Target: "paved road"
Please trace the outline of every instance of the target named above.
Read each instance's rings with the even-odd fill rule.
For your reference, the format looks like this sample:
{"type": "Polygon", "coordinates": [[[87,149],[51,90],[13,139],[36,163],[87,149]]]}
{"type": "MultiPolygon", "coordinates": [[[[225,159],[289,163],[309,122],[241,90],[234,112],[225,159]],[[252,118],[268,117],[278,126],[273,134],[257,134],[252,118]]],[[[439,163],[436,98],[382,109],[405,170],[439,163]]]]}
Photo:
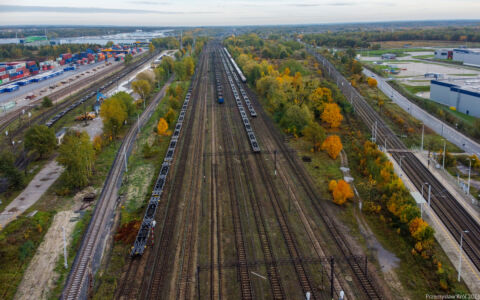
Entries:
{"type": "Polygon", "coordinates": [[[63,167],[58,164],[56,160],[52,160],[36,175],[28,185],[0,214],[0,224],[3,229],[6,225],[20,215],[31,206],[37,202],[44,193],[57,179],[63,172],[63,167]]]}
{"type": "Polygon", "coordinates": [[[480,157],[480,144],[451,127],[422,109],[399,93],[389,85],[386,79],[364,68],[363,72],[366,76],[375,77],[377,80],[379,89],[386,94],[391,99],[403,109],[408,112],[414,117],[423,122],[426,126],[430,128],[440,135],[444,137],[449,141],[468,153],[473,153],[480,157]]]}

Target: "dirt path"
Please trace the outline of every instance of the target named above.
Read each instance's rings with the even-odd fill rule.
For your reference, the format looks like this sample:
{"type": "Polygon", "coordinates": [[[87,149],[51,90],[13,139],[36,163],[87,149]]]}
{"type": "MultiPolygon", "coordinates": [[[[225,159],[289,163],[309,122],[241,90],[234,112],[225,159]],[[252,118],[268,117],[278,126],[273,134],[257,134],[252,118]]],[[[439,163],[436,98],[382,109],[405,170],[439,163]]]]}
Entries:
{"type": "Polygon", "coordinates": [[[57,179],[63,173],[63,167],[57,164],[56,160],[52,160],[37,174],[21,194],[20,194],[10,203],[0,215],[0,226],[3,228],[10,222],[20,215],[31,206],[38,201],[45,192],[57,179]]]}
{"type": "Polygon", "coordinates": [[[71,210],[68,211],[62,211],[56,214],[51,226],[45,236],[35,255],[30,263],[18,288],[14,299],[47,299],[49,292],[53,286],[57,277],[54,270],[58,259],[63,253],[63,226],[65,229],[66,238],[71,237],[72,232],[77,221],[79,214],[71,210]]]}

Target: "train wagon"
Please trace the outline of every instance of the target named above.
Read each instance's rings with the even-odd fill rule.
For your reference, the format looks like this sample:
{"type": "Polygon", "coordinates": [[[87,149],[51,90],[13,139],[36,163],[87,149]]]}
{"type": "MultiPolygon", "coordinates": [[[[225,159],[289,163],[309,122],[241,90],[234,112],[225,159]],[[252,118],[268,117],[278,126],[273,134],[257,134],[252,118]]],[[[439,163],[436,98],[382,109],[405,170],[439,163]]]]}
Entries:
{"type": "Polygon", "coordinates": [[[223,104],[224,102],[224,100],[223,95],[218,95],[218,102],[219,104],[223,104]]]}

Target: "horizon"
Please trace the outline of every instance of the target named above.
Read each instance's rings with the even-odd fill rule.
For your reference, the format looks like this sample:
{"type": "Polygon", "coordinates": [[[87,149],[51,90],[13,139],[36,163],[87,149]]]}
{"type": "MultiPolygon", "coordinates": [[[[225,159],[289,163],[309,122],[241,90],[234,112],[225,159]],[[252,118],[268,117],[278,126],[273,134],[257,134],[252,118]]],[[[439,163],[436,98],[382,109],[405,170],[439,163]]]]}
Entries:
{"type": "Polygon", "coordinates": [[[434,3],[418,3],[414,0],[406,0],[401,3],[391,0],[382,1],[356,0],[341,1],[337,0],[304,1],[300,2],[285,0],[239,0],[224,2],[217,0],[208,0],[200,3],[192,0],[173,1],[167,0],[159,2],[147,1],[104,1],[101,6],[90,0],[86,0],[79,5],[72,5],[56,0],[19,0],[13,5],[0,3],[0,26],[52,26],[73,24],[91,24],[95,26],[193,27],[243,26],[315,25],[369,23],[456,20],[477,20],[480,9],[480,2],[473,0],[458,0],[453,7],[450,1],[439,0],[434,3]],[[404,16],[409,16],[406,20],[404,16]]]}

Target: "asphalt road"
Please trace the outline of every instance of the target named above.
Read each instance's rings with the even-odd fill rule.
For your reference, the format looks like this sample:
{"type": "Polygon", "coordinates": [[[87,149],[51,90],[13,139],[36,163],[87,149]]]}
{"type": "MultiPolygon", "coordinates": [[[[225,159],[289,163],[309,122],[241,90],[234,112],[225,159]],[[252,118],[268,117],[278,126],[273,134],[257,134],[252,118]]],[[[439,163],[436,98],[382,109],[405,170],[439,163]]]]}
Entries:
{"type": "Polygon", "coordinates": [[[373,77],[377,80],[379,89],[403,109],[412,115],[412,116],[421,121],[428,127],[462,149],[466,152],[480,156],[480,144],[479,144],[442,121],[431,115],[406,98],[390,86],[385,78],[381,77],[366,69],[362,70],[366,76],[373,77]]]}

